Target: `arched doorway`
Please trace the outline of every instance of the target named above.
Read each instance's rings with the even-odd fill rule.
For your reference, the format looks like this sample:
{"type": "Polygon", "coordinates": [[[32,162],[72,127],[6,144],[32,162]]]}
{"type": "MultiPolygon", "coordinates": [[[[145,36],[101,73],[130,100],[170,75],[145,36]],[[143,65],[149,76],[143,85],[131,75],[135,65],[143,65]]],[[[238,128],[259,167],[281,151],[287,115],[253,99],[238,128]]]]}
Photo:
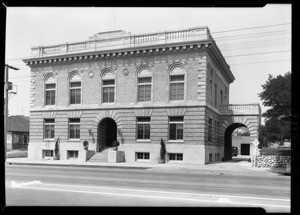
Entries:
{"type": "Polygon", "coordinates": [[[98,150],[100,150],[103,146],[107,147],[112,146],[113,143],[116,139],[117,141],[117,125],[115,121],[111,118],[105,118],[101,120],[98,125],[98,150]]]}
{"type": "Polygon", "coordinates": [[[234,123],[227,127],[226,131],[225,129],[224,142],[224,161],[227,161],[232,159],[232,134],[234,130],[240,127],[248,127],[243,124],[239,123],[234,123]]]}

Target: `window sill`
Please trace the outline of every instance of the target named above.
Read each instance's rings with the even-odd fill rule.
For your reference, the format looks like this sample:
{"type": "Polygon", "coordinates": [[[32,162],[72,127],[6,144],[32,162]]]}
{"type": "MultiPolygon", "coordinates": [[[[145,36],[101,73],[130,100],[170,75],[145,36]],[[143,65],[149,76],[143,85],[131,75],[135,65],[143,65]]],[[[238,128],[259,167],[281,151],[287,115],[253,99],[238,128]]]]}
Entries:
{"type": "Polygon", "coordinates": [[[183,160],[168,160],[167,163],[183,163],[183,160]]]}
{"type": "Polygon", "coordinates": [[[67,142],[80,142],[82,140],[78,139],[68,139],[67,142]]]}
{"type": "Polygon", "coordinates": [[[47,139],[43,139],[44,142],[51,141],[55,141],[55,138],[50,138],[52,139],[48,138],[47,139]]]}
{"type": "Polygon", "coordinates": [[[184,140],[168,140],[167,143],[184,143],[184,140]]]}
{"type": "Polygon", "coordinates": [[[136,159],[136,162],[144,162],[149,163],[150,161],[150,159],[136,159]]]}
{"type": "Polygon", "coordinates": [[[136,143],[151,143],[151,140],[147,140],[140,139],[136,140],[136,143]]]}

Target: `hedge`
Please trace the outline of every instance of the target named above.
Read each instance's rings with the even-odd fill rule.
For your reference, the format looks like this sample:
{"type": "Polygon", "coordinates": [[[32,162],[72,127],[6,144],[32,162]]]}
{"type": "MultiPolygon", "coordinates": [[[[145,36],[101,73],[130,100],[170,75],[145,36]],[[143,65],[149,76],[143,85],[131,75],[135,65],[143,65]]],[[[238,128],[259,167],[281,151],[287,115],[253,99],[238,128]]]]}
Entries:
{"type": "Polygon", "coordinates": [[[275,155],[290,156],[291,154],[291,148],[289,147],[282,147],[280,148],[262,148],[260,151],[260,155],[275,155]]]}

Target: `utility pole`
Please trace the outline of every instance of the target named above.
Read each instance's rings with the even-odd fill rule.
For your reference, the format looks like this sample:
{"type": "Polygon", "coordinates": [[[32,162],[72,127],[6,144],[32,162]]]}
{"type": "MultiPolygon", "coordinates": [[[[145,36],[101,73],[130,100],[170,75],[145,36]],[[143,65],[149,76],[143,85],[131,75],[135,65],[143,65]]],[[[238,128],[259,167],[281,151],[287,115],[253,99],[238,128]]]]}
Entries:
{"type": "Polygon", "coordinates": [[[9,92],[8,83],[9,69],[19,70],[19,69],[14,67],[7,64],[5,64],[5,85],[4,99],[5,103],[4,112],[4,143],[5,151],[4,149],[5,155],[5,160],[6,162],[7,152],[7,129],[8,107],[8,90],[9,92]]]}

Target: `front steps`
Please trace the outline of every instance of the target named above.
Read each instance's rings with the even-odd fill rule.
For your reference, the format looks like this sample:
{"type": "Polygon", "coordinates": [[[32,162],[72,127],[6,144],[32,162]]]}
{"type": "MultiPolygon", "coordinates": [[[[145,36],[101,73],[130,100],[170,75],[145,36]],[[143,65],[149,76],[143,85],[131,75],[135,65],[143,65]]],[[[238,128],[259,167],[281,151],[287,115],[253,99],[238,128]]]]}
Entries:
{"type": "Polygon", "coordinates": [[[107,163],[108,161],[108,151],[112,150],[112,147],[107,147],[103,148],[100,152],[96,152],[88,161],[89,162],[107,163]]]}

